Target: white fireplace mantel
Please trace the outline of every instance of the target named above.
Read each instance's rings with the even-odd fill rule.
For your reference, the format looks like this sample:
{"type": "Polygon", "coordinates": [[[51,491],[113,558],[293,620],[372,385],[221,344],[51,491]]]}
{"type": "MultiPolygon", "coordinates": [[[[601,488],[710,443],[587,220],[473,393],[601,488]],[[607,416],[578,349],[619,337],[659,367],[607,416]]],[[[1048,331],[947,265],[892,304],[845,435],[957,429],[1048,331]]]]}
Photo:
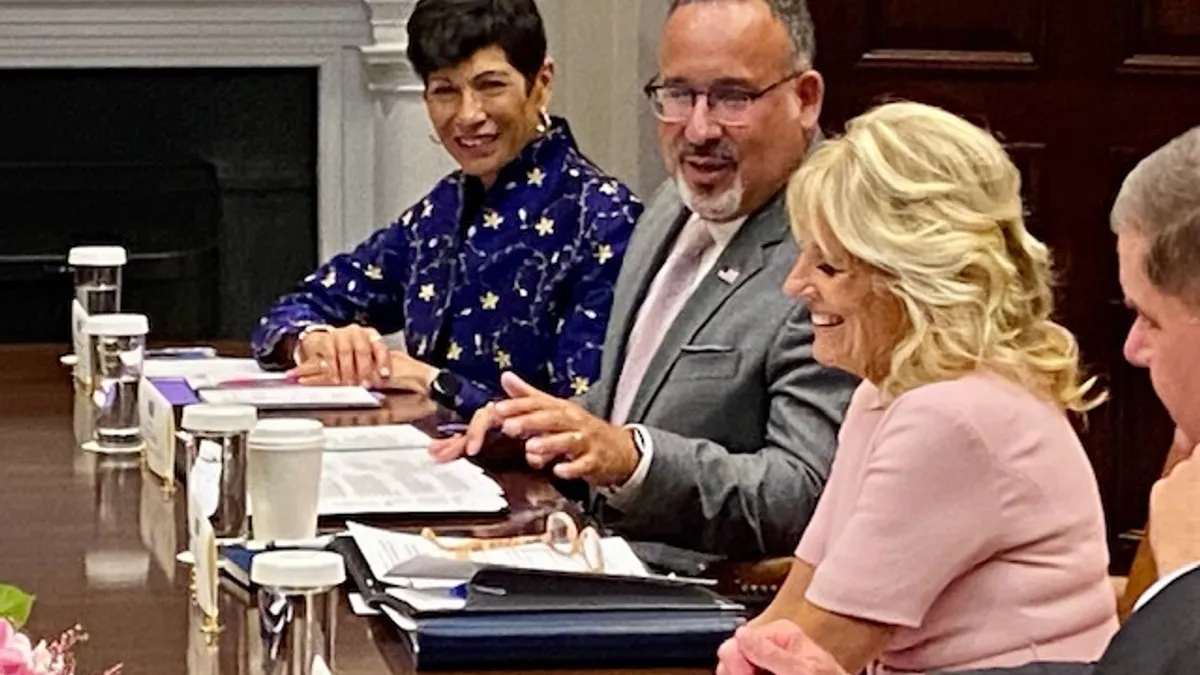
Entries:
{"type": "Polygon", "coordinates": [[[429,126],[420,94],[421,86],[404,57],[405,40],[404,26],[415,0],[0,0],[0,70],[34,68],[312,67],[318,68],[318,192],[319,254],[324,258],[349,248],[395,217],[448,169],[448,159],[429,139],[429,126]]]}

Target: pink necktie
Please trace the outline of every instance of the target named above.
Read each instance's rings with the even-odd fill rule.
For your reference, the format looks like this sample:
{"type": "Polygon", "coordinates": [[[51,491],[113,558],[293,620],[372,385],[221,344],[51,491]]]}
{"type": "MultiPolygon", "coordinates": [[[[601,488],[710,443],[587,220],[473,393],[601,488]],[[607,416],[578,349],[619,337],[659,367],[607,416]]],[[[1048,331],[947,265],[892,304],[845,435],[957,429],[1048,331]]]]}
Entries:
{"type": "Polygon", "coordinates": [[[691,289],[701,272],[700,265],[703,255],[715,244],[706,222],[693,217],[684,226],[678,236],[672,251],[654,279],[640,308],[628,341],[624,363],[617,383],[611,420],[615,424],[624,424],[646,370],[662,339],[691,293],[691,289]]]}

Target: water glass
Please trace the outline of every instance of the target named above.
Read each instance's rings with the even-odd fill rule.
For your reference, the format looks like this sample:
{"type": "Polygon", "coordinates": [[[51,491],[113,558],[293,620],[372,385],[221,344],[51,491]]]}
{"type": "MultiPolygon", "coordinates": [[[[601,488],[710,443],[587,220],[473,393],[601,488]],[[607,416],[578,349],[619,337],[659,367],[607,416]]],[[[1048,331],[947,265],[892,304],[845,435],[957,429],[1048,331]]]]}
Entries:
{"type": "Polygon", "coordinates": [[[142,375],[146,336],[148,332],[148,319],[142,314],[100,314],[89,316],[84,326],[89,342],[93,428],[93,441],[83,447],[89,450],[104,453],[124,453],[140,451],[143,446],[138,408],[138,392],[142,375]]]}

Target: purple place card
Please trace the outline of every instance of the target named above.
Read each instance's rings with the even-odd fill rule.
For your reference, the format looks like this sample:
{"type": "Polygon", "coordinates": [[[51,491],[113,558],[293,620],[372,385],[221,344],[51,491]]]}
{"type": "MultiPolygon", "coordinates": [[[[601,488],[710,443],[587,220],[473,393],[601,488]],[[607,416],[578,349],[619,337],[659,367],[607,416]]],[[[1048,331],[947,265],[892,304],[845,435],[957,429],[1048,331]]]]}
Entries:
{"type": "Polygon", "coordinates": [[[184,378],[149,378],[150,381],[161,394],[175,407],[180,407],[200,402],[200,400],[184,378]]]}

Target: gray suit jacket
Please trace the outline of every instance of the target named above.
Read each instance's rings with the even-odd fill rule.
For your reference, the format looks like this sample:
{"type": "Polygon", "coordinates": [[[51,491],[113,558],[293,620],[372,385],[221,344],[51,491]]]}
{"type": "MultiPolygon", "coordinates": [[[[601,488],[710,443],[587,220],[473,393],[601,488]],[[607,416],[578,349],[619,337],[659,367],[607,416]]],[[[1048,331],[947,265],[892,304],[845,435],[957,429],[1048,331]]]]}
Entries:
{"type": "MultiPolygon", "coordinates": [[[[646,425],[655,446],[647,479],[619,513],[610,513],[605,523],[627,538],[744,560],[791,554],[809,521],[830,470],[839,427],[856,380],[844,372],[823,367],[812,360],[812,325],[806,306],[782,293],[782,284],[798,255],[781,194],[749,217],[677,316],[651,361],[633,401],[627,422],[646,425]],[[722,280],[719,270],[737,270],[736,280],[722,280]]],[[[628,338],[647,289],[689,215],[672,182],[660,187],[634,230],[614,293],[614,303],[605,339],[601,379],[581,400],[592,413],[608,420],[628,338]]]]}

